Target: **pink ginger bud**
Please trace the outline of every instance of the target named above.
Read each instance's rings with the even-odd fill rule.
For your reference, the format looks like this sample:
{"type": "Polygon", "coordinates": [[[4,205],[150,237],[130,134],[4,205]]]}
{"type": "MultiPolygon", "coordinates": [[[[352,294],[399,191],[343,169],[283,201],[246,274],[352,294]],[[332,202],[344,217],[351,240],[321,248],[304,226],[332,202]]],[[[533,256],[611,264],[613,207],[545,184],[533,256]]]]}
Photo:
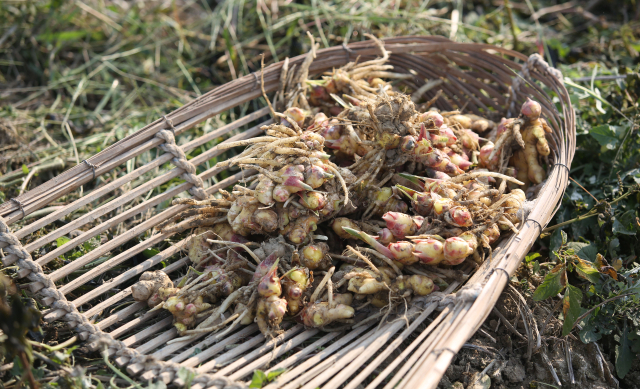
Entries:
{"type": "Polygon", "coordinates": [[[303,205],[306,209],[317,210],[321,209],[325,206],[326,202],[326,197],[322,194],[318,192],[304,192],[300,194],[299,203],[303,205]]]}
{"type": "Polygon", "coordinates": [[[258,264],[256,269],[252,278],[252,282],[262,279],[268,272],[276,261],[277,259],[277,254],[278,253],[274,252],[269,255],[259,264],[258,264]]]}
{"type": "Polygon", "coordinates": [[[274,187],[272,196],[275,201],[280,202],[284,202],[290,197],[290,193],[285,186],[279,184],[274,187]]]}
{"type": "Polygon", "coordinates": [[[465,154],[464,158],[462,155],[454,153],[454,154],[450,156],[451,162],[458,166],[461,169],[466,171],[473,164],[468,160],[468,156],[467,159],[465,154]]]}
{"type": "Polygon", "coordinates": [[[450,180],[451,176],[443,172],[435,170],[436,169],[427,168],[426,171],[428,176],[433,179],[442,180],[450,180]]]}
{"type": "Polygon", "coordinates": [[[384,228],[379,231],[378,232],[378,239],[377,239],[381,244],[386,245],[395,241],[394,235],[392,233],[388,228],[384,228]]]}
{"type": "Polygon", "coordinates": [[[500,134],[501,134],[507,130],[507,125],[514,121],[516,119],[512,118],[508,118],[510,119],[504,118],[502,118],[501,121],[498,126],[496,132],[496,139],[499,138],[500,134]]]}
{"type": "Polygon", "coordinates": [[[415,295],[421,296],[425,296],[429,294],[434,290],[435,286],[432,280],[428,277],[421,275],[412,275],[406,278],[406,282],[407,286],[413,291],[415,295]]]}
{"type": "Polygon", "coordinates": [[[343,225],[343,230],[352,236],[360,239],[371,246],[377,251],[382,254],[391,259],[395,259],[395,255],[391,250],[380,243],[373,237],[369,235],[364,232],[360,231],[344,226],[343,225]]]}
{"type": "Polygon", "coordinates": [[[499,162],[501,151],[498,151],[494,157],[495,158],[489,159],[489,158],[492,153],[494,149],[494,144],[491,142],[487,142],[480,150],[479,159],[479,163],[481,167],[491,168],[497,165],[499,162]]]}
{"type": "Polygon", "coordinates": [[[424,239],[414,240],[414,250],[413,254],[424,264],[431,265],[436,265],[440,263],[444,258],[444,245],[440,240],[432,238],[424,239]]]}
{"type": "Polygon", "coordinates": [[[450,211],[445,215],[445,220],[451,224],[460,227],[469,227],[473,225],[473,220],[471,214],[466,207],[460,206],[455,206],[448,210],[450,211]]]}
{"type": "Polygon", "coordinates": [[[444,123],[444,120],[442,116],[438,113],[434,111],[429,111],[419,115],[418,120],[421,122],[427,122],[427,120],[431,120],[435,126],[436,128],[440,128],[444,123]]]}
{"type": "Polygon", "coordinates": [[[282,290],[279,277],[277,275],[277,265],[279,261],[279,257],[266,274],[262,278],[258,285],[258,294],[263,297],[280,296],[282,290]]]}
{"type": "Polygon", "coordinates": [[[326,180],[335,177],[331,174],[326,172],[322,167],[315,165],[311,165],[304,171],[305,183],[307,184],[314,189],[315,189],[323,185],[326,180]]]}
{"type": "Polygon", "coordinates": [[[449,198],[445,198],[435,193],[431,193],[433,201],[433,210],[435,214],[439,216],[449,211],[450,208],[454,206],[454,201],[449,198]]]}
{"type": "Polygon", "coordinates": [[[341,126],[334,123],[329,123],[325,126],[323,126],[319,133],[324,139],[325,137],[325,142],[328,140],[335,140],[339,139],[341,135],[341,131],[342,127],[341,126]]]}
{"type": "Polygon", "coordinates": [[[398,242],[389,244],[388,248],[393,255],[395,260],[405,265],[410,265],[417,262],[418,258],[415,257],[413,253],[413,244],[409,242],[398,242]]]}
{"type": "Polygon", "coordinates": [[[521,113],[529,119],[534,120],[539,118],[541,114],[541,105],[537,102],[527,98],[527,100],[523,105],[521,109],[521,113]]]}
{"type": "Polygon", "coordinates": [[[411,216],[402,213],[394,212],[387,212],[381,218],[386,221],[387,228],[390,230],[394,237],[400,239],[404,239],[405,236],[415,234],[419,228],[414,221],[411,216]]]}
{"type": "Polygon", "coordinates": [[[459,237],[451,237],[446,240],[444,244],[444,256],[445,260],[444,263],[448,265],[457,265],[463,262],[465,258],[473,252],[468,242],[463,239],[459,237]]]}
{"type": "Polygon", "coordinates": [[[450,139],[446,136],[434,133],[431,133],[429,139],[432,144],[437,147],[441,147],[446,146],[450,139]]]}
{"type": "Polygon", "coordinates": [[[483,233],[483,234],[488,240],[489,244],[492,244],[496,242],[500,237],[500,230],[497,224],[492,224],[491,226],[486,229],[483,233]]]}
{"type": "Polygon", "coordinates": [[[309,101],[312,105],[317,106],[321,105],[322,100],[323,101],[327,101],[330,97],[325,87],[319,85],[315,85],[311,90],[309,94],[309,101]]]}
{"type": "Polygon", "coordinates": [[[184,314],[189,316],[194,314],[197,312],[197,308],[194,304],[190,303],[188,304],[187,304],[184,310],[184,314]]]}
{"type": "Polygon", "coordinates": [[[400,150],[405,153],[409,154],[413,152],[416,147],[416,141],[414,137],[410,135],[407,135],[402,138],[400,145],[400,150]]]}
{"type": "Polygon", "coordinates": [[[260,180],[260,181],[256,187],[255,191],[257,200],[261,203],[265,205],[271,205],[275,202],[273,196],[273,192],[275,185],[273,181],[265,177],[260,180]]]}
{"type": "Polygon", "coordinates": [[[282,185],[291,193],[296,193],[303,190],[309,190],[307,191],[313,190],[313,188],[307,184],[303,182],[300,178],[296,177],[288,177],[283,183],[282,185]]]}
{"type": "Polygon", "coordinates": [[[464,129],[462,135],[461,140],[463,147],[464,147],[471,150],[475,150],[478,148],[479,142],[479,135],[473,131],[468,129],[464,129]]]}
{"type": "Polygon", "coordinates": [[[457,139],[457,138],[450,127],[444,126],[442,127],[441,127],[439,131],[441,136],[443,136],[447,138],[446,146],[450,146],[456,143],[457,139]]]}
{"type": "MultiPolygon", "coordinates": [[[[307,113],[301,109],[297,107],[289,107],[283,114],[290,118],[298,124],[298,126],[302,127],[307,116],[307,113]]],[[[281,124],[288,127],[293,127],[289,122],[289,121],[284,118],[281,119],[281,124]]]]}

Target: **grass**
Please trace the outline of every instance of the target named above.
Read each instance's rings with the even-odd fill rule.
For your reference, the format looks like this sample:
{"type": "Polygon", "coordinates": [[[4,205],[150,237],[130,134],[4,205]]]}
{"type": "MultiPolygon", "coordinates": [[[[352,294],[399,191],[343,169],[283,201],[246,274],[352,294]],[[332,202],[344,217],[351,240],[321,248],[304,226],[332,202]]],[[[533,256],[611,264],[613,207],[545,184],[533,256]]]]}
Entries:
{"type": "MultiPolygon", "coordinates": [[[[215,87],[259,69],[263,52],[267,63],[308,52],[307,30],[325,47],[361,40],[366,32],[382,37],[417,34],[442,35],[461,42],[484,42],[521,51],[526,54],[540,53],[563,71],[578,115],[578,147],[570,175],[585,189],[570,183],[563,205],[551,225],[565,222],[566,244],[562,244],[561,229],[540,239],[533,252],[541,255],[526,262],[530,278],[547,276],[545,262],[566,262],[566,247],[599,253],[617,268],[620,282],[613,282],[605,276],[592,284],[570,274],[569,284],[581,290],[580,309],[584,312],[637,286],[637,230],[637,194],[613,203],[623,193],[635,190],[640,181],[637,127],[640,90],[638,63],[640,25],[633,0],[622,1],[614,14],[596,0],[592,8],[566,8],[562,13],[552,12],[554,4],[547,1],[392,1],[238,1],[179,0],[136,2],[111,1],[7,0],[0,4],[0,203],[27,191],[215,87]],[[589,211],[599,216],[574,220],[589,211]]],[[[631,368],[624,364],[624,356],[638,351],[638,299],[617,299],[600,306],[584,319],[583,330],[573,330],[584,341],[597,339],[616,365],[620,379],[631,368]]],[[[37,212],[44,215],[158,157],[154,149],[37,212]]],[[[55,270],[152,215],[139,214],[49,263],[46,270],[55,270]]],[[[56,228],[174,168],[168,162],[51,226],[56,228]]],[[[259,108],[255,102],[218,115],[179,136],[180,145],[259,108]]],[[[66,282],[149,237],[144,234],[60,280],[66,282]]],[[[106,273],[110,277],[169,246],[165,241],[106,273]]],[[[62,343],[72,335],[49,325],[39,342],[62,343]]],[[[147,199],[159,195],[182,181],[175,178],[141,196],[147,199]]],[[[52,376],[43,360],[32,360],[35,372],[42,368],[41,384],[52,376]]],[[[13,384],[6,373],[2,378],[6,387],[17,387],[26,374],[16,369],[13,384]]],[[[89,366],[93,357],[65,348],[76,357],[76,365],[89,366]]],[[[223,139],[216,139],[187,153],[191,159],[223,139]]],[[[103,216],[108,217],[139,205],[139,198],[103,216]]],[[[57,240],[35,254],[36,258],[66,242],[57,240]]],[[[100,284],[95,280],[78,289],[78,295],[100,284]]],[[[215,158],[199,167],[199,173],[217,163],[215,158]]],[[[101,364],[98,376],[115,375],[101,364]]],[[[71,366],[70,360],[55,360],[63,366],[71,366]]],[[[226,177],[220,175],[209,180],[208,185],[226,177]]],[[[49,231],[40,231],[29,239],[35,239],[49,231]]],[[[53,353],[46,349],[40,351],[51,359],[53,353]]]]}

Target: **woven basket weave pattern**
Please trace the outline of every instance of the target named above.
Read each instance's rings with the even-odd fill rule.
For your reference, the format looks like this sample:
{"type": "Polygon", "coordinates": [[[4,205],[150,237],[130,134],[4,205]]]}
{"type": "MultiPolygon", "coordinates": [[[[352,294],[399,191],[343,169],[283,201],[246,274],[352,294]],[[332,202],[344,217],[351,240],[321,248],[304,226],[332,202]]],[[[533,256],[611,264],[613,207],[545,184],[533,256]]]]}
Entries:
{"type": "MultiPolygon", "coordinates": [[[[204,182],[225,170],[214,166],[197,175],[196,168],[225,151],[214,147],[188,161],[184,153],[254,122],[252,127],[229,138],[225,143],[258,136],[269,109],[262,109],[178,147],[175,137],[210,117],[261,96],[259,74],[248,75],[220,87],[152,123],[84,162],[14,200],[0,205],[0,247],[5,249],[4,265],[18,264],[20,277],[27,277],[32,292],[38,292],[44,304],[52,308],[45,312],[45,320],[64,320],[95,347],[105,349],[133,375],[182,384],[181,368],[196,374],[195,387],[242,387],[256,368],[281,367],[290,369],[267,387],[295,388],[339,387],[355,388],[367,378],[368,387],[435,388],[455,354],[485,320],[507,282],[541,231],[556,211],[567,184],[570,165],[575,149],[575,117],[559,71],[548,66],[539,55],[529,56],[488,45],[456,43],[440,37],[404,37],[384,40],[394,71],[415,74],[411,81],[417,88],[427,80],[441,78],[443,94],[434,105],[443,110],[461,109],[498,119],[515,111],[528,96],[540,102],[553,132],[549,137],[551,151],[548,178],[520,232],[502,241],[489,259],[478,270],[464,269],[471,276],[456,294],[448,294],[461,284],[454,282],[446,291],[417,299],[407,314],[409,321],[391,321],[378,328],[373,321],[349,331],[325,333],[290,324],[282,335],[266,343],[254,324],[222,336],[201,336],[193,342],[165,344],[177,336],[169,316],[140,331],[159,311],[148,313],[145,303],[133,303],[92,325],[91,317],[115,306],[131,295],[129,287],[100,302],[97,298],[183,250],[185,239],[70,302],[65,296],[90,281],[142,251],[167,239],[171,235],[159,232],[58,288],[54,283],[187,208],[178,204],[155,214],[82,257],[46,275],[41,266],[73,248],[131,218],[155,209],[157,205],[187,190],[193,197],[202,198],[237,182],[250,172],[237,173],[206,189],[204,182]],[[8,226],[93,179],[155,147],[165,152],[154,160],[106,184],[52,214],[40,218],[12,233],[8,226]],[[30,238],[34,232],[168,162],[175,164],[175,169],[154,178],[38,239],[30,238]],[[30,253],[77,228],[84,231],[79,237],[33,261],[30,253]],[[440,312],[396,359],[387,359],[436,309],[440,312]],[[186,182],[145,201],[148,191],[178,176],[186,182]],[[302,344],[312,343],[273,366],[270,361],[302,344]],[[106,220],[97,220],[138,198],[142,198],[137,204],[106,220]],[[559,101],[560,113],[546,92],[552,91],[559,101]],[[82,314],[75,308],[88,303],[94,305],[82,314]],[[374,377],[372,373],[385,361],[385,369],[374,377]],[[227,351],[226,346],[240,342],[239,346],[227,351]],[[194,349],[204,350],[194,356],[194,349]]],[[[318,51],[309,74],[318,74],[359,58],[363,61],[380,55],[371,40],[318,51]]],[[[265,90],[269,93],[279,89],[282,62],[264,69],[265,90]]],[[[170,276],[189,263],[185,256],[164,269],[170,276]]],[[[303,55],[289,60],[289,67],[303,63],[303,55]]],[[[435,97],[435,89],[424,94],[427,99],[435,97]]]]}

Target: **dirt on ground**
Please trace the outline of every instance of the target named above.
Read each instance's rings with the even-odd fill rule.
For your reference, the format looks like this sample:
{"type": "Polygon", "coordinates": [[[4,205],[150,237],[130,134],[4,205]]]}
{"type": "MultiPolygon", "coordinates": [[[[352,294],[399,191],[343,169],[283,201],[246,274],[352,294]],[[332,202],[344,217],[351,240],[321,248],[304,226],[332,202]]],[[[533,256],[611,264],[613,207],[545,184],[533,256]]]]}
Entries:
{"type": "Polygon", "coordinates": [[[552,306],[553,302],[534,302],[523,297],[511,284],[505,291],[479,332],[470,339],[456,356],[439,385],[443,389],[483,388],[510,389],[566,387],[586,389],[619,388],[637,389],[640,378],[638,366],[619,385],[614,377],[614,366],[600,346],[595,343],[585,344],[572,335],[560,337],[562,324],[557,318],[559,311],[559,306],[552,306]],[[540,337],[538,347],[538,332],[540,337]]]}

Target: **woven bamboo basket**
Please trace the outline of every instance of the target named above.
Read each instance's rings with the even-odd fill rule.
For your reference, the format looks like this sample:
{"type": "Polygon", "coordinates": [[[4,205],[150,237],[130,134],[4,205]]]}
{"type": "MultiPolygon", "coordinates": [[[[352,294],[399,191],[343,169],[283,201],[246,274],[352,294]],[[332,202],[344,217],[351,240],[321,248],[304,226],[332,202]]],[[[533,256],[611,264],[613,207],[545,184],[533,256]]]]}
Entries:
{"type": "MultiPolygon", "coordinates": [[[[462,269],[469,276],[465,282],[453,282],[447,290],[414,300],[403,320],[390,318],[380,325],[373,321],[346,331],[325,333],[293,323],[284,323],[284,333],[267,341],[254,324],[223,335],[205,334],[190,342],[166,343],[178,337],[170,316],[162,318],[161,311],[148,312],[147,305],[138,301],[116,310],[112,308],[131,301],[131,288],[118,289],[138,279],[140,274],[171,257],[179,256],[187,240],[182,240],[83,294],[79,288],[135,255],[166,240],[169,234],[153,232],[144,240],[57,288],[55,283],[185,209],[181,204],[154,213],[157,205],[187,190],[195,197],[207,196],[242,179],[242,173],[232,175],[207,188],[202,182],[224,171],[216,165],[196,175],[196,167],[225,151],[214,147],[187,161],[184,153],[214,139],[234,133],[226,142],[250,138],[261,134],[260,126],[270,122],[268,108],[261,109],[178,147],[174,137],[208,118],[261,96],[259,73],[250,74],[215,89],[179,109],[154,122],[40,186],[0,206],[0,247],[4,251],[3,266],[18,265],[20,278],[48,309],[43,312],[46,321],[63,320],[89,345],[109,354],[117,364],[142,380],[161,380],[179,385],[185,384],[186,371],[192,373],[191,387],[245,387],[255,369],[288,369],[267,388],[355,388],[362,384],[368,388],[435,388],[455,355],[487,317],[512,274],[557,209],[568,182],[568,173],[575,149],[575,116],[559,71],[548,66],[539,55],[528,56],[490,45],[453,42],[439,36],[393,38],[384,40],[385,48],[391,52],[390,62],[397,72],[411,72],[413,85],[418,87],[428,80],[441,78],[444,93],[435,106],[446,111],[461,108],[479,114],[499,116],[510,114],[529,96],[539,101],[553,130],[548,139],[552,150],[547,178],[519,232],[503,239],[488,260],[477,269],[462,269]],[[10,225],[154,147],[165,152],[146,164],[101,185],[89,193],[58,210],[10,232],[10,225]],[[48,274],[41,267],[64,253],[132,217],[142,221],[91,252],[48,274]],[[43,236],[37,235],[38,230],[89,204],[170,161],[176,167],[93,209],[43,236]],[[84,231],[66,244],[33,260],[30,253],[77,229],[84,231]],[[180,176],[184,182],[155,197],[145,198],[149,190],[180,176]]],[[[372,40],[319,50],[310,70],[311,75],[337,68],[358,57],[365,61],[380,54],[372,40]]],[[[279,89],[282,62],[263,69],[266,93],[279,89]]],[[[189,257],[184,256],[163,269],[173,279],[187,267],[189,257]]],[[[302,63],[304,55],[289,60],[289,66],[302,63]]]]}

